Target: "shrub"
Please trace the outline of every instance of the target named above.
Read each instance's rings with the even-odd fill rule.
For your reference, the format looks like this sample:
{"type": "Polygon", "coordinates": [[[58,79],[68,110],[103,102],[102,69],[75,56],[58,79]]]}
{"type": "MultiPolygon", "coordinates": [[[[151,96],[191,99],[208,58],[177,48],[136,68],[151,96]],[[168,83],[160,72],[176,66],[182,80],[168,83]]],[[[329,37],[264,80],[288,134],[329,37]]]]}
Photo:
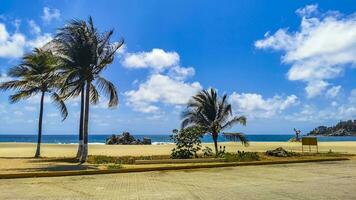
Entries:
{"type": "Polygon", "coordinates": [[[111,164],[109,163],[117,164],[121,164],[122,162],[123,161],[116,157],[114,157],[101,155],[98,155],[94,156],[89,156],[88,161],[89,163],[96,164],[111,164]]]}
{"type": "Polygon", "coordinates": [[[239,151],[236,153],[224,153],[222,156],[226,162],[243,162],[252,161],[256,161],[260,160],[260,159],[259,155],[255,152],[249,152],[239,151]]]}
{"type": "Polygon", "coordinates": [[[121,169],[122,167],[122,165],[120,164],[111,164],[107,166],[107,169],[121,169]]]}
{"type": "Polygon", "coordinates": [[[140,160],[152,160],[152,156],[141,156],[137,159],[140,160]]]}
{"type": "Polygon", "coordinates": [[[187,159],[195,157],[197,157],[197,153],[201,148],[201,138],[203,135],[203,130],[198,127],[189,127],[179,131],[175,129],[174,131],[173,129],[173,134],[171,137],[176,146],[173,150],[172,148],[171,158],[176,159],[187,159]]]}
{"type": "Polygon", "coordinates": [[[206,146],[205,149],[202,150],[203,152],[204,157],[209,157],[213,156],[213,150],[210,148],[206,146]]]}

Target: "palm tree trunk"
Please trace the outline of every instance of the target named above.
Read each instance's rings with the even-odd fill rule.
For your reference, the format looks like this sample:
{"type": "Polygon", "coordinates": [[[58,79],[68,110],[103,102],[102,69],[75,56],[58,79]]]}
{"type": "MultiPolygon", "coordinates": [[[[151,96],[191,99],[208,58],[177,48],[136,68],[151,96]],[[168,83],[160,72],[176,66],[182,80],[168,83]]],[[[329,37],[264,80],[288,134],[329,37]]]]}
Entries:
{"type": "Polygon", "coordinates": [[[84,138],[83,133],[83,126],[84,110],[84,97],[85,99],[84,92],[84,86],[82,86],[81,93],[81,106],[80,115],[79,132],[79,144],[77,154],[76,158],[77,156],[78,160],[81,156],[82,154],[82,151],[84,143],[83,138],[84,138]]]}
{"type": "Polygon", "coordinates": [[[45,92],[42,92],[41,96],[40,109],[39,117],[38,130],[38,137],[36,153],[35,154],[35,158],[39,158],[40,156],[40,149],[42,133],[42,126],[43,112],[44,102],[44,98],[45,92]]]}
{"type": "Polygon", "coordinates": [[[214,142],[215,151],[216,155],[217,158],[218,156],[218,146],[217,141],[218,137],[218,133],[212,133],[212,137],[214,142]]]}
{"type": "Polygon", "coordinates": [[[88,154],[88,136],[89,110],[89,104],[90,86],[90,81],[87,81],[86,83],[85,100],[84,116],[83,133],[84,139],[83,141],[84,143],[82,151],[82,155],[80,159],[81,164],[82,163],[86,162],[88,154]]]}

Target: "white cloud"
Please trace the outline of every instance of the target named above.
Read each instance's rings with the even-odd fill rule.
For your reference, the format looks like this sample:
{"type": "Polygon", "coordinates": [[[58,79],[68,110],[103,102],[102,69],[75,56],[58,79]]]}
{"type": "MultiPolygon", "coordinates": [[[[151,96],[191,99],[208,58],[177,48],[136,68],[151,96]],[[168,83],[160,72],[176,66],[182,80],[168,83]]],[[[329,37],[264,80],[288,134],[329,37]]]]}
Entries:
{"type": "Polygon", "coordinates": [[[24,110],[29,111],[35,111],[38,109],[36,107],[32,106],[26,106],[25,105],[24,110]]]}
{"type": "Polygon", "coordinates": [[[173,79],[180,80],[185,80],[186,78],[194,76],[195,72],[195,69],[191,67],[186,67],[188,68],[176,66],[169,70],[169,76],[173,78],[173,79]]]}
{"type": "MultiPolygon", "coordinates": [[[[30,49],[38,47],[41,47],[52,39],[51,35],[47,33],[41,35],[40,32],[37,32],[35,38],[28,40],[26,38],[23,34],[17,31],[16,32],[12,34],[7,31],[5,24],[0,23],[0,58],[17,58],[23,56],[24,52],[30,49]]],[[[35,31],[40,31],[40,29],[39,29],[34,28],[35,31]]]]}
{"type": "Polygon", "coordinates": [[[109,99],[105,97],[100,96],[102,97],[99,98],[99,102],[95,105],[91,106],[94,108],[103,109],[108,109],[109,107],[108,108],[109,99]]]}
{"type": "Polygon", "coordinates": [[[45,33],[45,34],[37,36],[36,38],[27,42],[27,45],[31,48],[39,48],[43,46],[49,42],[53,39],[51,35],[52,34],[45,33]]]}
{"type": "Polygon", "coordinates": [[[277,30],[275,34],[271,35],[267,32],[264,39],[255,42],[256,47],[262,49],[271,49],[283,51],[285,53],[281,61],[287,64],[292,64],[288,74],[288,79],[294,81],[302,81],[307,83],[306,90],[308,97],[314,97],[319,95],[328,88],[329,83],[328,80],[340,77],[346,68],[356,64],[356,15],[345,16],[335,12],[329,12],[320,14],[317,9],[317,5],[309,5],[304,8],[298,9],[297,12],[301,17],[300,31],[292,32],[285,28],[277,30]]]}
{"type": "Polygon", "coordinates": [[[287,115],[285,118],[288,120],[292,121],[311,122],[323,122],[327,120],[337,121],[340,120],[345,120],[354,119],[356,116],[356,106],[351,104],[344,104],[340,105],[333,101],[330,107],[320,108],[314,105],[304,105],[301,110],[291,115],[287,115]]]}
{"type": "Polygon", "coordinates": [[[314,14],[318,12],[318,5],[316,4],[314,5],[308,5],[303,8],[300,8],[296,10],[296,13],[303,17],[304,16],[312,16],[310,15],[314,14]]]}
{"type": "Polygon", "coordinates": [[[54,118],[59,117],[59,114],[57,113],[49,113],[48,112],[47,117],[54,118]]]}
{"type": "Polygon", "coordinates": [[[329,97],[334,98],[338,96],[340,92],[342,87],[340,85],[338,86],[334,86],[327,90],[326,95],[329,97]]]}
{"type": "Polygon", "coordinates": [[[0,83],[10,81],[14,79],[10,77],[6,74],[6,73],[2,73],[1,75],[0,73],[0,83]]]}
{"type": "Polygon", "coordinates": [[[80,96],[75,96],[77,97],[70,98],[65,100],[65,103],[67,107],[71,106],[74,107],[79,106],[80,102],[80,96]]]}
{"type": "Polygon", "coordinates": [[[14,115],[19,116],[23,116],[25,114],[21,111],[16,111],[15,110],[14,115]]]}
{"type": "Polygon", "coordinates": [[[41,33],[41,29],[36,23],[34,20],[29,20],[28,22],[30,29],[30,31],[31,33],[36,35],[41,33]]]}
{"type": "Polygon", "coordinates": [[[0,104],[0,114],[4,114],[8,113],[5,105],[4,104],[0,104]]]}
{"type": "Polygon", "coordinates": [[[59,117],[59,114],[57,113],[50,113],[45,116],[52,118],[56,118],[59,117]]]}
{"type": "Polygon", "coordinates": [[[334,107],[340,105],[335,101],[334,100],[331,104],[331,106],[333,106],[334,107]]]}
{"type": "Polygon", "coordinates": [[[24,48],[26,41],[25,36],[19,33],[9,34],[4,24],[0,23],[0,57],[7,58],[7,57],[12,58],[14,58],[22,56],[24,52],[24,48]]]}
{"type": "Polygon", "coordinates": [[[312,81],[307,85],[305,89],[307,93],[307,97],[310,98],[311,98],[315,97],[319,95],[326,89],[329,84],[327,82],[320,80],[315,80],[317,81],[312,81]]]}
{"type": "Polygon", "coordinates": [[[127,99],[127,104],[135,109],[134,110],[146,113],[157,112],[159,111],[159,107],[155,104],[160,102],[165,104],[172,105],[182,105],[187,103],[191,96],[195,95],[198,91],[202,89],[202,86],[197,82],[190,83],[186,83],[182,81],[173,79],[168,76],[160,74],[152,74],[146,82],[140,84],[138,89],[125,92],[125,95],[127,99]]]}
{"type": "MultiPolygon", "coordinates": [[[[41,99],[41,98],[40,94],[35,94],[37,95],[32,96],[25,100],[25,102],[29,103],[30,104],[38,104],[39,106],[41,99]]],[[[44,98],[44,103],[46,104],[50,104],[52,102],[50,97],[46,95],[44,98]]]]}
{"type": "Polygon", "coordinates": [[[254,93],[244,93],[238,94],[240,93],[233,92],[230,97],[230,99],[233,109],[236,113],[246,115],[252,118],[268,118],[280,113],[290,107],[295,105],[299,103],[297,96],[293,95],[288,96],[284,98],[280,96],[275,96],[271,98],[264,99],[262,95],[254,93]]]}
{"type": "Polygon", "coordinates": [[[127,48],[126,44],[122,44],[121,47],[115,52],[120,56],[121,56],[125,54],[127,50],[127,48]]]}
{"type": "Polygon", "coordinates": [[[60,11],[60,10],[54,8],[52,9],[48,7],[44,7],[43,10],[42,20],[46,23],[50,23],[53,19],[57,19],[56,20],[60,19],[61,14],[60,11]]]}
{"type": "MultiPolygon", "coordinates": [[[[186,104],[191,96],[195,95],[202,87],[199,82],[188,83],[184,81],[195,74],[195,69],[192,67],[180,67],[180,57],[178,53],[173,51],[169,52],[161,49],[155,48],[148,52],[127,53],[125,47],[124,53],[120,53],[122,65],[127,68],[136,69],[151,69],[148,77],[146,81],[140,83],[137,90],[131,90],[124,93],[126,97],[126,104],[131,107],[136,111],[147,113],[155,113],[156,116],[163,116],[163,112],[161,109],[162,104],[174,106],[186,104]]],[[[136,80],[132,83],[135,87],[140,81],[136,80]]]]}
{"type": "Polygon", "coordinates": [[[350,95],[348,99],[351,104],[356,104],[356,89],[353,89],[350,93],[350,95]]]}
{"type": "Polygon", "coordinates": [[[122,61],[123,66],[127,68],[148,68],[152,69],[156,71],[161,71],[165,69],[179,64],[179,57],[178,53],[174,52],[167,52],[161,49],[152,49],[152,51],[148,52],[126,53],[122,61]]]}
{"type": "Polygon", "coordinates": [[[314,122],[323,122],[327,120],[337,121],[340,120],[347,120],[356,118],[356,88],[350,92],[349,96],[346,101],[347,102],[342,102],[332,101],[330,106],[320,107],[317,105],[308,104],[304,105],[301,109],[294,113],[289,115],[284,116],[286,119],[291,121],[314,122]]]}
{"type": "Polygon", "coordinates": [[[12,21],[12,24],[15,26],[16,30],[15,28],[16,31],[14,32],[18,32],[21,24],[21,20],[20,19],[16,19],[12,21]]]}

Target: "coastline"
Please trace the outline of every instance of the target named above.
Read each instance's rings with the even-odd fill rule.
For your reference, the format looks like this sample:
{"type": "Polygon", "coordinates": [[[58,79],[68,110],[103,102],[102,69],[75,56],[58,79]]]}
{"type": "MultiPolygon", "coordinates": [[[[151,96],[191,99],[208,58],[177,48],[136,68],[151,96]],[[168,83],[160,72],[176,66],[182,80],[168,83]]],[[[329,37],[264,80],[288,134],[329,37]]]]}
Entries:
{"type": "MultiPolygon", "coordinates": [[[[89,144],[89,154],[92,155],[121,156],[140,156],[163,155],[168,155],[171,153],[171,149],[175,146],[174,144],[156,145],[113,145],[93,144],[89,144]]],[[[250,146],[246,147],[242,146],[241,143],[235,142],[219,142],[219,146],[225,146],[227,152],[236,152],[237,150],[244,151],[249,151],[262,152],[280,147],[282,147],[289,151],[301,152],[301,143],[291,142],[250,142],[250,146]]],[[[0,157],[33,157],[36,147],[36,143],[23,143],[13,142],[7,143],[0,143],[0,157]]],[[[41,147],[43,157],[74,157],[77,150],[77,144],[53,144],[43,143],[41,147]]],[[[330,150],[334,152],[356,154],[356,141],[337,141],[333,142],[319,142],[319,152],[327,152],[330,150]]],[[[213,143],[202,143],[203,148],[206,146],[213,148],[213,143]]],[[[315,147],[311,147],[314,153],[315,147]]],[[[308,151],[308,146],[304,149],[308,151]]]]}

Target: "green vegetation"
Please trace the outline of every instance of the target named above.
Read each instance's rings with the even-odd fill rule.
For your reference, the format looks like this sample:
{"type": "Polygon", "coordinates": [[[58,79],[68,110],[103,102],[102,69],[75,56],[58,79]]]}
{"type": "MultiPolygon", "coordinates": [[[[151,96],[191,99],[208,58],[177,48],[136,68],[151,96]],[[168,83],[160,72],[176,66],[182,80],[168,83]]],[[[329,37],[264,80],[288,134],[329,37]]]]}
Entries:
{"type": "Polygon", "coordinates": [[[173,134],[171,137],[174,142],[176,146],[173,150],[172,148],[171,158],[176,159],[186,159],[190,158],[197,157],[197,153],[201,148],[201,139],[204,133],[202,129],[198,127],[194,126],[179,130],[173,130],[173,134]]]}
{"type": "MultiPolygon", "coordinates": [[[[216,90],[212,88],[213,89],[208,90],[204,90],[200,92],[196,95],[189,101],[187,105],[187,109],[182,113],[182,128],[193,126],[199,127],[206,133],[210,133],[214,142],[216,156],[218,156],[218,146],[217,142],[218,138],[218,134],[225,129],[231,128],[236,124],[246,125],[246,117],[242,116],[232,116],[232,106],[228,102],[226,93],[222,98],[218,97],[216,90]]],[[[234,133],[234,137],[239,139],[244,145],[248,144],[247,138],[243,134],[239,133],[234,133]]]]}
{"type": "Polygon", "coordinates": [[[152,156],[141,156],[137,159],[142,160],[152,160],[152,156]]]}
{"type": "Polygon", "coordinates": [[[117,157],[106,156],[102,155],[98,155],[96,156],[89,156],[88,158],[88,162],[92,164],[120,164],[124,161],[123,160],[117,157]]]}
{"type": "Polygon", "coordinates": [[[99,102],[100,93],[106,95],[109,99],[108,107],[115,107],[118,103],[118,97],[115,85],[101,76],[102,72],[114,61],[115,53],[123,44],[124,40],[112,44],[110,40],[113,34],[113,30],[101,32],[95,27],[91,16],[87,22],[82,20],[73,20],[62,28],[60,28],[55,38],[40,49],[35,49],[34,52],[25,56],[21,64],[10,69],[8,74],[16,80],[5,82],[0,84],[0,90],[14,90],[17,92],[10,96],[10,102],[14,103],[38,94],[41,94],[40,103],[40,108],[38,130],[38,142],[35,157],[39,157],[42,132],[43,111],[45,94],[49,92],[52,100],[60,110],[63,120],[67,117],[68,113],[63,100],[76,97],[80,95],[81,99],[81,106],[79,128],[79,145],[77,157],[81,162],[86,162],[88,153],[89,103],[95,104],[99,102]]]}
{"type": "Polygon", "coordinates": [[[205,158],[206,157],[210,157],[214,154],[213,153],[212,149],[206,146],[202,151],[205,158]]]}
{"type": "Polygon", "coordinates": [[[334,126],[327,127],[325,126],[320,126],[314,129],[307,134],[310,135],[314,135],[333,136],[356,136],[356,120],[349,120],[345,121],[341,121],[339,122],[334,126]]]}
{"type": "Polygon", "coordinates": [[[239,151],[236,153],[225,153],[220,157],[224,158],[225,162],[245,162],[254,161],[258,161],[260,160],[260,156],[255,152],[249,152],[239,151]]]}
{"type": "Polygon", "coordinates": [[[169,159],[170,157],[169,155],[165,155],[147,156],[139,156],[135,157],[131,156],[122,156],[118,157],[101,155],[89,155],[88,158],[87,162],[91,164],[133,164],[135,160],[148,160],[165,159],[169,159]]]}
{"type": "Polygon", "coordinates": [[[115,85],[100,75],[113,61],[115,56],[115,52],[123,45],[124,41],[122,40],[116,43],[109,43],[114,31],[112,30],[102,33],[98,31],[93,22],[91,16],[87,22],[82,20],[73,20],[68,24],[59,30],[54,41],[54,44],[61,60],[61,69],[64,76],[62,93],[67,99],[81,95],[81,117],[79,125],[79,138],[83,140],[82,146],[79,146],[78,153],[79,160],[84,163],[87,159],[88,151],[89,105],[98,103],[100,97],[99,92],[109,97],[109,107],[115,107],[118,103],[118,97],[115,85]]]}
{"type": "Polygon", "coordinates": [[[121,164],[109,164],[111,165],[107,165],[107,169],[119,169],[123,168],[121,164]]]}
{"type": "Polygon", "coordinates": [[[59,66],[58,59],[51,51],[46,51],[36,48],[33,52],[27,55],[22,58],[22,63],[10,69],[8,73],[14,80],[8,81],[0,84],[0,90],[15,90],[15,94],[11,95],[9,99],[11,103],[15,103],[21,100],[27,99],[35,95],[39,94],[41,95],[40,102],[40,107],[38,123],[38,136],[37,147],[35,157],[40,157],[41,152],[40,149],[42,134],[42,126],[45,94],[50,94],[53,103],[57,106],[61,113],[63,120],[65,120],[68,114],[68,112],[62,98],[57,92],[60,86],[59,79],[60,81],[60,76],[57,70],[58,66],[59,66]]]}

